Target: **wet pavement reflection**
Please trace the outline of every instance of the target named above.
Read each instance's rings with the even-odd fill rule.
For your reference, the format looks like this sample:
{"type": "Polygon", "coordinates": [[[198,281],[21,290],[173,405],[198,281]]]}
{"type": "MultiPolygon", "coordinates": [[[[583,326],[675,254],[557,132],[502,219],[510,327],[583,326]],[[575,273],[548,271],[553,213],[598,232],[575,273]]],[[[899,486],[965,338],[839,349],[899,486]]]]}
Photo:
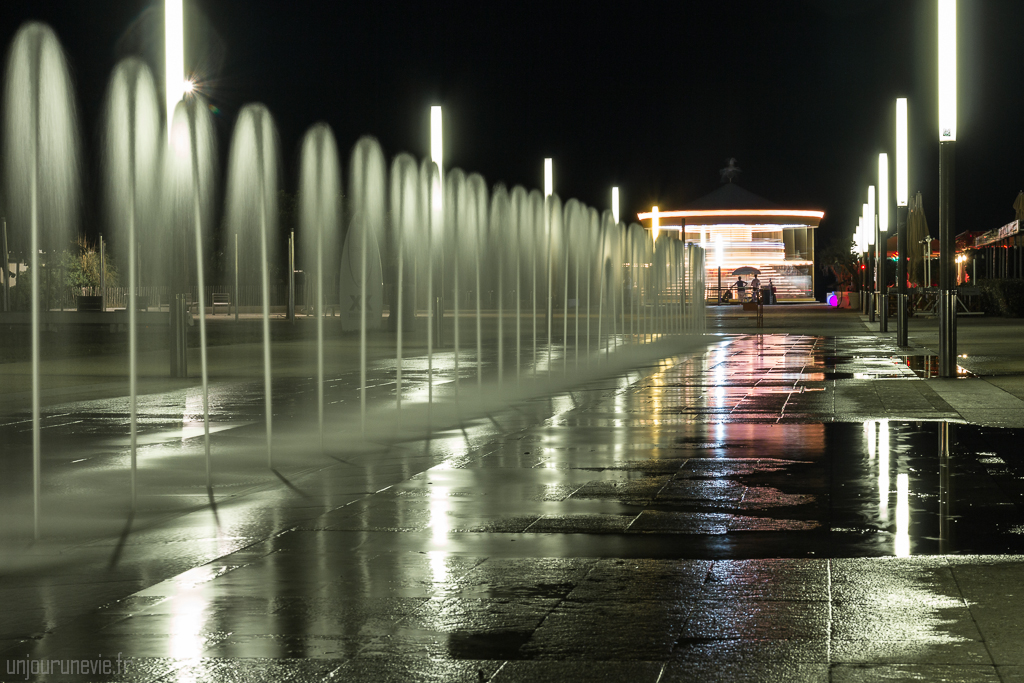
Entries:
{"type": "MultiPolygon", "coordinates": [[[[1019,430],[964,424],[905,357],[876,337],[724,336],[701,354],[663,360],[498,411],[423,440],[299,453],[277,484],[244,463],[259,438],[252,422],[260,407],[246,386],[223,387],[215,442],[222,451],[224,481],[238,491],[211,516],[195,481],[183,481],[170,464],[195,455],[195,440],[188,430],[188,395],[150,399],[175,416],[146,427],[154,478],[167,473],[164,494],[203,508],[133,536],[87,544],[120,582],[119,592],[85,611],[37,629],[65,570],[48,567],[41,577],[8,569],[0,587],[6,605],[0,641],[7,662],[129,653],[133,674],[112,680],[726,680],[857,680],[865,676],[922,680],[986,680],[1024,665],[1021,647],[1024,567],[1024,473],[1019,430]],[[192,559],[132,572],[142,547],[156,559],[193,552],[192,559]]],[[[66,439],[64,483],[72,490],[85,470],[97,478],[121,465],[104,453],[124,436],[101,408],[51,412],[47,425],[66,439]]],[[[283,387],[283,404],[303,411],[303,384],[283,387]]],[[[87,592],[104,578],[96,575],[70,588],[87,592]]],[[[14,471],[2,485],[12,491],[25,483],[14,471]]],[[[13,418],[0,428],[7,435],[23,433],[13,418]]]]}

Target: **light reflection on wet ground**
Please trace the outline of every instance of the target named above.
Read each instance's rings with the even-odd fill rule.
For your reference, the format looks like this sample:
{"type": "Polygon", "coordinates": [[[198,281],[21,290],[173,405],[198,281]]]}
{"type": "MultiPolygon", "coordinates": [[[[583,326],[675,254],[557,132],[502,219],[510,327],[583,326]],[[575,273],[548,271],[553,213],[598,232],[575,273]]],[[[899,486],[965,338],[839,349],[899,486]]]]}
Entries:
{"type": "MultiPolygon", "coordinates": [[[[294,490],[281,493],[243,463],[259,446],[259,394],[246,384],[222,388],[216,442],[241,495],[234,520],[230,504],[220,511],[231,533],[211,532],[210,520],[187,516],[143,542],[160,552],[198,537],[221,545],[212,562],[143,585],[39,638],[21,640],[10,626],[0,636],[7,658],[126,652],[138,658],[138,680],[342,680],[367,679],[518,680],[537,677],[678,680],[726,678],[827,680],[864,674],[964,681],[996,674],[994,665],[1022,665],[1018,625],[1024,596],[1007,588],[1024,580],[1024,559],[1012,556],[978,559],[970,553],[1024,553],[1024,464],[1018,456],[1020,431],[948,423],[958,418],[896,352],[873,339],[770,336],[726,338],[699,357],[646,367],[481,419],[432,439],[370,451],[334,452],[355,467],[324,466],[319,452],[303,452],[286,475],[294,490]],[[305,516],[283,513],[297,505],[309,508],[305,516]]],[[[78,476],[71,464],[110,470],[124,467],[104,450],[123,446],[123,418],[113,409],[53,411],[47,424],[64,443],[68,492],[78,476]]],[[[195,458],[188,395],[154,397],[148,434],[154,463],[195,458]]],[[[308,381],[279,382],[285,413],[307,411],[308,381]]],[[[39,592],[18,602],[7,623],[30,623],[39,592]]],[[[24,426],[11,420],[4,434],[24,434],[24,426]]],[[[17,601],[20,588],[0,589],[17,601]]]]}

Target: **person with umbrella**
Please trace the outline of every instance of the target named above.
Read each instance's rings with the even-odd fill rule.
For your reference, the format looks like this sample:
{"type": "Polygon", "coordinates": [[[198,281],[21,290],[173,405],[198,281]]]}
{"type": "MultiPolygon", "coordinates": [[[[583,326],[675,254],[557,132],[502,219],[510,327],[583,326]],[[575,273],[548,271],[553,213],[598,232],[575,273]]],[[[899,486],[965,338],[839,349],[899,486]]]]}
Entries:
{"type": "Polygon", "coordinates": [[[732,274],[738,276],[736,284],[738,290],[739,300],[742,301],[744,297],[745,288],[747,283],[742,281],[742,275],[752,275],[756,276],[760,274],[760,270],[756,268],[748,266],[744,266],[734,270],[732,274]]]}

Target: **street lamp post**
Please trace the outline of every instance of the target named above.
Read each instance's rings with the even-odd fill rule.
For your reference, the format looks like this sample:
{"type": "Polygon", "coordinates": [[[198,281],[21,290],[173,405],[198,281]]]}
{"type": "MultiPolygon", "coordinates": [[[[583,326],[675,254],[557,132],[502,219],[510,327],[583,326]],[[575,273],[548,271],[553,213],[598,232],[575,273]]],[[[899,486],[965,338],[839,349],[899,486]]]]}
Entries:
{"type": "Polygon", "coordinates": [[[874,323],[876,314],[876,297],[878,293],[875,285],[877,278],[873,275],[878,265],[878,249],[877,240],[878,228],[876,206],[875,186],[868,186],[867,222],[865,226],[868,243],[868,266],[866,279],[872,289],[868,304],[869,323],[874,323]]]}
{"type": "Polygon", "coordinates": [[[956,0],[938,0],[939,126],[939,238],[940,248],[939,283],[939,377],[954,377],[956,373],[956,302],[954,250],[955,219],[954,186],[955,147],[957,119],[956,46],[956,0]]]}
{"type": "Polygon", "coordinates": [[[876,241],[877,264],[876,271],[876,285],[879,313],[879,331],[884,333],[888,332],[888,291],[887,280],[885,271],[888,259],[887,239],[889,208],[888,154],[882,152],[879,156],[878,203],[876,241]]]}
{"type": "MultiPolygon", "coordinates": [[[[188,377],[187,333],[185,299],[184,294],[187,290],[187,268],[185,258],[186,250],[184,231],[175,237],[170,253],[169,294],[169,324],[168,328],[169,368],[171,377],[188,377]]],[[[185,94],[184,35],[183,0],[165,0],[164,5],[165,78],[166,126],[169,146],[172,139],[172,124],[175,107],[185,94]]],[[[133,288],[136,283],[129,283],[133,288]]]]}
{"type": "Polygon", "coordinates": [[[909,315],[907,286],[908,240],[908,231],[907,222],[909,193],[908,188],[908,115],[906,98],[898,98],[896,102],[896,183],[897,227],[897,346],[908,346],[908,329],[909,315]]]}
{"type": "Polygon", "coordinates": [[[612,188],[612,211],[613,219],[616,225],[619,223],[620,215],[620,209],[619,188],[616,186],[612,188]]]}
{"type": "Polygon", "coordinates": [[[869,205],[865,202],[862,206],[862,211],[860,231],[861,235],[861,283],[862,287],[861,306],[861,310],[862,314],[867,315],[869,311],[869,301],[868,270],[870,266],[869,256],[870,250],[868,235],[869,230],[868,227],[869,205]]]}

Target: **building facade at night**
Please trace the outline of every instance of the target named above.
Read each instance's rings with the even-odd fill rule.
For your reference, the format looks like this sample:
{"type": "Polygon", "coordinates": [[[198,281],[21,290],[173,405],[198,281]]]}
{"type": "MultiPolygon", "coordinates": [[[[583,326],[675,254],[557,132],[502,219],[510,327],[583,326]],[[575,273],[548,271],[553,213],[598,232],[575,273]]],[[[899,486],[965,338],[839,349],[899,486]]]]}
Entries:
{"type": "Polygon", "coordinates": [[[763,284],[774,283],[778,300],[805,301],[814,299],[814,233],[824,215],[824,211],[783,208],[730,182],[679,210],[654,210],[637,214],[646,230],[652,230],[656,220],[658,230],[676,234],[681,239],[707,248],[707,278],[709,298],[717,298],[718,270],[721,266],[723,290],[737,281],[732,271],[742,267],[752,267],[761,271],[760,279],[763,284]]]}

